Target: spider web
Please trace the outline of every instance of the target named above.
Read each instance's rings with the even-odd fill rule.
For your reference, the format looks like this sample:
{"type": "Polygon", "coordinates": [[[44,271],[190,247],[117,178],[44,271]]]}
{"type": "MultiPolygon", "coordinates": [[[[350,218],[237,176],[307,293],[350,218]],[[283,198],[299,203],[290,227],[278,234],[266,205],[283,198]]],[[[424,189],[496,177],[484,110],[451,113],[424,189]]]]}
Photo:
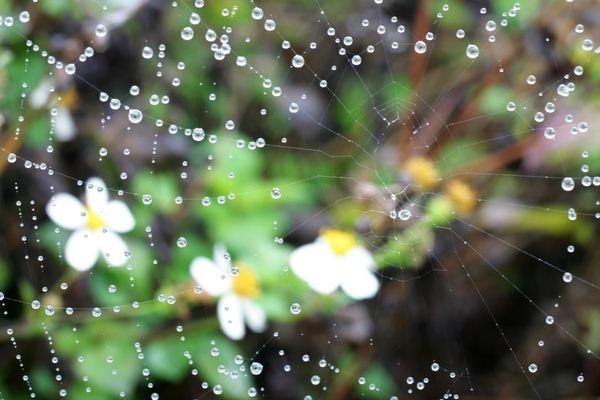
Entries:
{"type": "MultiPolygon", "coordinates": [[[[350,4],[314,1],[307,5],[265,3],[258,18],[255,2],[232,2],[210,9],[203,1],[177,1],[163,8],[176,21],[170,37],[155,42],[150,28],[132,35],[136,54],[153,53],[139,56],[141,68],[152,70],[157,82],[121,82],[121,64],[112,71],[118,84],[106,88],[93,81],[86,67],[112,45],[106,38],[128,29],[119,18],[153,6],[142,3],[117,11],[116,5],[100,2],[99,21],[86,45],[97,49],[72,64],[34,40],[27,27],[38,3],[14,19],[3,18],[4,29],[19,36],[27,57],[11,61],[23,72],[14,127],[2,142],[9,179],[3,180],[17,225],[4,235],[20,242],[21,256],[7,255],[25,270],[35,294],[12,287],[1,295],[5,338],[12,345],[11,376],[20,375],[22,391],[36,398],[36,379],[30,379],[36,360],[21,357],[32,330],[42,337],[59,397],[94,397],[101,383],[69,364],[87,362],[74,356],[89,331],[96,329],[103,342],[100,354],[108,365],[119,359],[144,378],[120,391],[118,382],[131,371],[115,367],[113,391],[118,398],[170,398],[164,374],[154,379],[155,360],[144,358],[145,348],[157,344],[139,328],[153,314],[163,322],[149,330],[177,337],[178,358],[189,366],[184,379],[197,378],[185,395],[191,398],[242,396],[272,398],[342,398],[350,397],[399,398],[407,394],[426,397],[501,396],[504,390],[539,399],[554,396],[552,360],[566,350],[573,361],[560,393],[594,395],[593,388],[585,385],[584,372],[598,366],[598,356],[588,344],[580,317],[568,314],[577,309],[578,296],[593,306],[599,288],[594,278],[571,271],[571,253],[581,250],[570,244],[560,260],[544,241],[511,232],[509,226],[527,215],[554,223],[557,217],[590,227],[593,236],[599,212],[594,190],[600,183],[585,162],[594,146],[591,129],[569,93],[588,89],[585,73],[564,64],[564,53],[582,48],[588,60],[598,57],[588,33],[577,27],[564,43],[545,38],[546,58],[535,68],[518,61],[529,37],[516,34],[522,5],[516,3],[494,12],[475,2],[463,35],[444,25],[446,20],[468,10],[463,3],[441,4],[433,10],[416,3],[415,15],[431,14],[431,22],[416,20],[415,24],[393,11],[403,3],[379,1],[350,4]],[[37,224],[46,217],[35,193],[38,184],[49,194],[80,186],[93,174],[122,185],[108,187],[114,196],[146,205],[151,215],[167,202],[183,211],[170,222],[171,235],[155,220],[144,227],[146,246],[157,252],[153,260],[136,261],[127,268],[134,297],[141,276],[172,264],[161,252],[201,246],[186,239],[185,217],[194,207],[206,210],[225,209],[245,199],[254,199],[256,208],[269,201],[277,212],[260,222],[272,226],[273,247],[290,250],[313,239],[335,211],[352,220],[362,242],[382,257],[376,274],[383,286],[375,299],[353,304],[341,295],[322,305],[313,293],[297,299],[292,275],[284,261],[276,267],[285,308],[298,301],[303,311],[272,322],[266,333],[242,341],[243,354],[228,352],[227,339],[216,335],[187,335],[215,314],[210,307],[194,307],[190,316],[180,315],[177,306],[201,295],[193,285],[155,283],[157,296],[109,306],[91,303],[85,296],[64,297],[69,303],[60,305],[61,293],[94,278],[99,265],[83,277],[70,274],[62,256],[63,231],[54,228],[50,236],[59,255],[56,268],[46,266],[44,231],[37,224]],[[97,129],[105,135],[93,173],[82,174],[77,167],[56,161],[56,105],[52,105],[45,152],[32,153],[21,144],[27,128],[33,59],[44,60],[54,93],[65,82],[73,82],[98,97],[97,108],[83,109],[83,114],[97,114],[97,129]],[[120,151],[128,158],[135,135],[145,137],[149,179],[162,173],[162,157],[181,157],[180,191],[175,199],[160,192],[139,192],[129,185],[135,169],[123,164],[113,168],[104,161],[120,151]],[[433,200],[446,198],[441,186],[458,178],[476,187],[476,211],[469,215],[454,213],[443,221],[430,223],[433,200]],[[303,157],[324,169],[298,167],[297,178],[285,179],[277,173],[278,165],[266,165],[264,173],[272,183],[244,182],[244,166],[234,163],[246,153],[265,153],[273,164],[290,156],[303,157]],[[442,174],[435,189],[420,188],[403,170],[403,163],[415,155],[430,158],[442,174]],[[125,319],[138,364],[132,364],[110,342],[116,337],[95,321],[125,319]],[[496,111],[479,112],[484,90],[496,84],[508,86],[521,96],[496,111]],[[584,149],[581,176],[574,176],[566,167],[574,162],[552,148],[579,140],[584,149]],[[547,175],[534,152],[557,157],[562,174],[547,175]],[[302,193],[311,183],[334,192],[317,194],[311,208],[302,203],[302,193]],[[233,184],[206,191],[202,182],[227,172],[233,184]],[[185,90],[210,100],[199,110],[185,104],[185,90]],[[258,111],[243,83],[261,94],[265,105],[258,111]],[[300,16],[310,19],[311,31],[293,32],[300,16]],[[194,73],[207,73],[199,87],[185,87],[194,73]],[[492,370],[473,354],[499,357],[492,370]],[[513,260],[531,269],[531,277],[506,265],[513,260]],[[212,376],[197,358],[216,358],[212,376]],[[590,192],[585,204],[565,207],[576,201],[574,193],[590,192]],[[336,12],[356,7],[347,20],[336,21],[336,12]],[[367,367],[375,359],[388,370],[384,375],[367,367]],[[470,323],[489,336],[475,344],[478,332],[469,332],[470,323]],[[211,22],[220,18],[203,15],[220,8],[223,26],[211,22]],[[576,179],[577,191],[568,194],[565,178],[576,179]],[[196,116],[160,109],[161,105],[179,107],[196,116]],[[496,181],[518,200],[505,196],[491,185],[496,181]],[[559,202],[543,197],[543,190],[556,192],[559,202]],[[250,125],[248,112],[258,116],[259,126],[250,125]],[[474,160],[472,148],[484,149],[485,154],[474,160]],[[218,103],[230,94],[239,104],[218,103]],[[346,127],[333,120],[335,113],[343,115],[346,127]],[[468,309],[468,298],[476,298],[477,310],[468,309]],[[515,317],[499,301],[510,300],[515,317]],[[201,149],[188,156],[179,148],[201,149]],[[79,379],[83,392],[69,388],[79,379]],[[477,55],[463,53],[476,44],[477,55]],[[66,346],[74,346],[75,351],[62,356],[66,346]],[[238,129],[254,136],[250,139],[237,134],[238,129]],[[300,199],[286,203],[287,195],[300,199]]],[[[569,24],[571,13],[584,13],[586,6],[556,1],[551,8],[569,24]]],[[[237,255],[259,261],[270,255],[237,255]]]]}

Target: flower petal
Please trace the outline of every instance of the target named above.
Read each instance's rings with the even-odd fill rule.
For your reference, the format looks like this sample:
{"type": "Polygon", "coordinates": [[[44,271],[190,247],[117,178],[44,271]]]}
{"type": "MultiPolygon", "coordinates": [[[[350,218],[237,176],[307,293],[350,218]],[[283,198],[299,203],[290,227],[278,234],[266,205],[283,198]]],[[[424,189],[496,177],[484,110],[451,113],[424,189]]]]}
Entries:
{"type": "Polygon", "coordinates": [[[57,225],[63,228],[73,230],[83,227],[85,225],[86,219],[85,207],[83,205],[77,198],[70,194],[66,193],[58,193],[50,198],[46,207],[46,212],[52,221],[57,225]]]}
{"type": "Polygon", "coordinates": [[[266,315],[262,308],[257,304],[250,300],[245,300],[243,303],[243,310],[245,315],[245,319],[248,326],[251,330],[258,333],[263,332],[266,328],[266,315]]]}
{"type": "Polygon", "coordinates": [[[341,279],[341,287],[347,295],[356,300],[364,299],[373,297],[379,289],[380,285],[379,281],[371,270],[374,265],[374,261],[372,255],[365,249],[361,247],[356,247],[343,256],[343,273],[341,279]]]}
{"type": "Polygon", "coordinates": [[[29,102],[33,108],[38,109],[47,104],[47,103],[50,98],[50,91],[52,87],[52,81],[49,79],[43,79],[38,85],[31,93],[29,96],[29,102]]]}
{"type": "Polygon", "coordinates": [[[205,257],[197,257],[192,262],[190,268],[190,272],[193,278],[202,289],[212,296],[219,296],[231,287],[231,278],[228,272],[224,271],[211,260],[205,257]]]}
{"type": "Polygon", "coordinates": [[[307,282],[310,287],[317,292],[323,294],[329,294],[335,291],[339,287],[340,281],[340,271],[338,259],[326,243],[317,240],[316,242],[302,246],[293,251],[290,257],[290,265],[295,274],[303,280],[307,282]]]}
{"type": "Polygon", "coordinates": [[[218,267],[222,269],[225,273],[230,273],[232,268],[231,262],[231,258],[225,247],[222,243],[216,243],[214,246],[213,253],[214,261],[218,267]]]}
{"type": "Polygon", "coordinates": [[[135,225],[135,221],[133,216],[126,204],[122,201],[118,200],[112,200],[114,201],[109,201],[106,207],[102,212],[102,216],[108,227],[110,229],[116,232],[123,233],[132,230],[135,225]]]}
{"type": "Polygon", "coordinates": [[[109,196],[107,187],[102,179],[95,177],[93,177],[88,179],[86,183],[86,203],[88,207],[90,207],[97,212],[101,212],[107,205],[109,196]]]}
{"type": "Polygon", "coordinates": [[[97,262],[99,250],[95,233],[86,229],[81,229],[72,233],[66,243],[64,251],[65,253],[65,260],[70,266],[79,271],[87,271],[97,262]]]}
{"type": "Polygon", "coordinates": [[[58,140],[63,141],[68,141],[72,139],[75,135],[76,131],[76,126],[69,109],[65,107],[56,107],[56,115],[54,118],[55,127],[54,131],[54,135],[58,140]]]}
{"type": "Polygon", "coordinates": [[[127,263],[129,256],[129,251],[126,243],[119,235],[109,230],[96,232],[96,236],[98,241],[99,248],[107,263],[113,266],[122,266],[127,263]]]}
{"type": "Polygon", "coordinates": [[[217,305],[217,314],[220,325],[225,335],[234,340],[239,340],[243,338],[245,334],[245,327],[243,317],[243,308],[241,299],[233,294],[228,294],[221,297],[217,305]]]}

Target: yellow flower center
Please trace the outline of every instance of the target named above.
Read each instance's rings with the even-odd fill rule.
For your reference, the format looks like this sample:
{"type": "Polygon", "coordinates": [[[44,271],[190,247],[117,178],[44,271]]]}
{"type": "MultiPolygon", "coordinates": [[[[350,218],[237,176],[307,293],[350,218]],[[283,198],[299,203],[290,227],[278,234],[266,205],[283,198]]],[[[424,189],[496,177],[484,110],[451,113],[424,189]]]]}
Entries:
{"type": "Polygon", "coordinates": [[[60,101],[63,106],[69,109],[74,109],[78,102],[78,96],[75,87],[70,87],[69,89],[60,93],[60,101]]]}
{"type": "Polygon", "coordinates": [[[106,224],[104,220],[100,214],[89,207],[86,207],[86,213],[87,217],[86,222],[87,227],[93,230],[95,230],[102,229],[106,224]]]}
{"type": "Polygon", "coordinates": [[[241,265],[237,268],[239,272],[232,277],[232,288],[234,292],[238,295],[242,297],[253,298],[257,297],[260,293],[261,289],[257,278],[255,274],[247,265],[241,265]]]}
{"type": "Polygon", "coordinates": [[[423,157],[414,157],[407,161],[404,167],[407,174],[412,178],[414,182],[422,188],[427,190],[436,186],[438,182],[438,173],[436,167],[432,161],[423,157]]]}
{"type": "Polygon", "coordinates": [[[320,232],[320,236],[325,239],[325,240],[333,252],[337,255],[343,255],[349,251],[357,245],[356,237],[352,233],[340,230],[334,229],[324,229],[320,232]]]}
{"type": "Polygon", "coordinates": [[[477,201],[476,194],[468,184],[458,180],[452,180],[446,186],[445,191],[446,195],[454,207],[456,211],[462,214],[468,214],[474,208],[477,201]]]}

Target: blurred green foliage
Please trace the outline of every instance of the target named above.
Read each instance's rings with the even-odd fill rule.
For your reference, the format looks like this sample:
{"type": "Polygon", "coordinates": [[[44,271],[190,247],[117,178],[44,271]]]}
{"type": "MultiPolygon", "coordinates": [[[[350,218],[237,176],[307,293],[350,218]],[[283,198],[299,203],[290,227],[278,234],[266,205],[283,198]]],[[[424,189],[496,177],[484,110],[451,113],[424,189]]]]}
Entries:
{"type": "MultiPolygon", "coordinates": [[[[353,183],[365,181],[372,185],[395,185],[402,174],[400,161],[375,162],[343,141],[318,129],[312,138],[290,120],[280,102],[269,94],[271,90],[241,73],[207,68],[212,62],[212,52],[194,41],[179,41],[179,33],[187,15],[180,7],[165,8],[158,30],[169,51],[170,60],[185,60],[187,66],[181,77],[184,83],[175,89],[156,79],[154,65],[141,64],[138,79],[149,93],[173,93],[174,102],[151,108],[152,118],[174,119],[186,127],[206,123],[219,139],[213,146],[187,145],[181,158],[191,161],[187,180],[179,178],[180,160],[159,168],[143,159],[132,160],[134,173],[123,183],[115,179],[124,162],[121,154],[97,164],[97,145],[107,141],[95,117],[97,100],[83,97],[74,113],[89,114],[75,146],[100,172],[111,171],[105,178],[114,187],[128,187],[123,197],[136,217],[136,229],[125,237],[132,252],[131,268],[111,268],[99,264],[84,282],[68,271],[57,242],[64,244],[69,232],[56,232],[53,223],[43,220],[38,231],[40,240],[59,276],[74,287],[73,298],[104,308],[102,318],[93,318],[87,309],[77,311],[77,319],[47,317],[26,308],[20,317],[19,338],[43,338],[43,321],[58,352],[74,376],[68,390],[72,398],[85,398],[86,387],[92,387],[94,400],[117,399],[122,391],[131,393],[144,384],[143,368],[148,368],[157,380],[177,384],[191,375],[211,385],[226,383],[224,398],[246,398],[248,388],[257,385],[247,373],[226,380],[220,368],[234,370],[234,357],[242,354],[247,362],[249,349],[222,336],[214,315],[214,302],[180,296],[193,286],[188,267],[196,256],[212,257],[213,245],[222,241],[231,253],[233,261],[250,265],[257,273],[264,290],[257,302],[265,309],[272,327],[299,324],[315,315],[330,316],[352,301],[341,292],[331,296],[318,296],[286,267],[295,245],[277,241],[298,224],[294,216],[309,220],[327,209],[320,223],[354,230],[363,215],[373,216],[370,204],[359,196],[335,203],[352,191],[353,183]],[[274,110],[267,121],[257,120],[231,131],[223,131],[219,121],[246,114],[246,106],[274,110]],[[285,151],[276,145],[250,151],[236,147],[236,141],[250,142],[264,136],[270,145],[292,137],[296,151],[285,151]],[[174,305],[151,300],[162,294],[179,296],[174,305]],[[302,315],[290,314],[291,302],[302,301],[302,315]],[[275,200],[269,195],[274,187],[281,188],[282,198],[275,200]],[[152,193],[152,204],[143,205],[140,195],[152,193]],[[182,249],[174,243],[180,235],[188,241],[182,249]],[[211,197],[211,207],[201,205],[204,195],[211,197]],[[176,206],[175,197],[184,196],[184,207],[176,206]],[[128,306],[138,301],[146,301],[138,310],[128,306]],[[163,229],[150,237],[148,227],[163,229]],[[224,205],[216,203],[219,196],[226,197],[224,205]],[[173,327],[185,322],[181,333],[173,327]],[[115,284],[115,294],[106,289],[115,284]],[[123,305],[119,313],[110,310],[123,305]],[[217,99],[207,100],[212,92],[217,99]]],[[[383,130],[374,116],[373,102],[387,105],[404,121],[416,104],[427,110],[412,91],[428,91],[415,86],[407,68],[398,72],[365,74],[366,83],[350,77],[334,90],[340,101],[334,102],[327,116],[335,130],[366,146],[371,143],[365,132],[383,130]],[[376,89],[367,94],[365,86],[376,89]]],[[[496,151],[496,136],[518,141],[530,135],[529,124],[520,118],[506,118],[506,102],[520,102],[532,95],[509,81],[485,87],[477,101],[477,111],[486,116],[485,123],[453,134],[450,141],[436,150],[435,167],[444,178],[496,151]]],[[[21,108],[20,92],[31,92],[49,72],[43,58],[32,56],[20,36],[1,29],[2,111],[11,118],[26,112],[23,151],[69,165],[69,161],[59,160],[62,144],[53,155],[47,155],[49,118],[48,109],[21,108]]],[[[416,223],[397,231],[381,233],[387,240],[371,240],[379,268],[421,269],[435,245],[437,229],[448,227],[455,217],[451,203],[440,193],[423,195],[422,218],[416,223]]],[[[513,221],[507,229],[512,233],[566,237],[583,246],[591,243],[595,227],[586,220],[570,221],[561,213],[548,213],[546,209],[565,210],[562,200],[545,196],[537,209],[515,208],[513,221]]],[[[97,4],[68,0],[40,1],[40,25],[29,33],[43,49],[54,46],[43,23],[81,22],[102,14],[97,4]]],[[[387,398],[398,389],[393,377],[381,363],[372,360],[355,373],[378,387],[377,393],[354,381],[350,384],[357,397],[387,398]]],[[[289,74],[278,45],[257,39],[244,48],[246,57],[264,65],[274,83],[289,74]]],[[[259,29],[252,24],[250,3],[224,2],[238,5],[236,19],[222,17],[223,3],[208,1],[201,18],[210,26],[224,26],[255,33],[259,29]]],[[[0,260],[0,289],[18,286],[19,299],[27,303],[38,297],[37,281],[19,273],[14,283],[8,257],[0,260]]],[[[468,2],[456,2],[439,27],[441,40],[453,36],[457,28],[474,29],[468,2]]],[[[40,398],[52,398],[60,385],[40,361],[29,373],[40,398]]],[[[496,178],[484,198],[520,198],[520,178],[507,175],[496,178]]],[[[517,37],[545,7],[542,1],[526,1],[509,33],[517,37]]],[[[571,147],[546,154],[552,169],[558,164],[566,171],[577,171],[579,150],[571,147]]],[[[577,49],[566,55],[573,64],[584,64],[593,83],[600,81],[600,59],[588,62],[587,54],[577,49]]],[[[597,352],[600,323],[597,311],[584,316],[590,327],[585,342],[597,352]]],[[[119,30],[143,43],[149,31],[134,17],[119,30]]],[[[341,20],[350,17],[346,0],[326,2],[327,11],[341,20]]],[[[304,34],[310,35],[311,25],[295,28],[288,23],[283,34],[294,42],[305,42],[304,34]]],[[[363,361],[349,348],[335,360],[342,369],[363,361]]],[[[42,304],[70,301],[70,291],[64,297],[56,287],[51,287],[42,304]]],[[[444,47],[440,59],[451,61],[464,52],[462,45],[444,47]]],[[[513,0],[493,0],[491,9],[496,17],[511,7],[513,0]]],[[[313,1],[302,1],[289,5],[297,13],[315,13],[313,1]]],[[[8,398],[21,399],[8,382],[1,382],[0,390],[8,398]]],[[[600,165],[600,153],[595,152],[585,161],[592,169],[600,165]]],[[[0,1],[0,12],[7,14],[18,7],[5,0],[0,1]]],[[[527,70],[533,62],[525,55],[514,63],[527,70]]],[[[585,103],[594,108],[600,100],[597,90],[585,103]]],[[[444,1],[429,2],[431,13],[439,11],[444,1]]],[[[586,194],[574,200],[583,205],[592,203],[586,194]]],[[[116,96],[127,95],[127,85],[119,88],[116,96]]],[[[524,273],[517,271],[511,278],[520,282],[524,273]]],[[[72,185],[74,195],[81,195],[82,187],[72,185]]],[[[437,89],[427,99],[432,102],[440,94],[437,89]]],[[[149,135],[134,140],[150,141],[149,135]]],[[[276,10],[280,2],[269,2],[276,10]]],[[[482,178],[475,184],[488,185],[482,178]]],[[[124,5],[115,0],[106,3],[124,5]]]]}

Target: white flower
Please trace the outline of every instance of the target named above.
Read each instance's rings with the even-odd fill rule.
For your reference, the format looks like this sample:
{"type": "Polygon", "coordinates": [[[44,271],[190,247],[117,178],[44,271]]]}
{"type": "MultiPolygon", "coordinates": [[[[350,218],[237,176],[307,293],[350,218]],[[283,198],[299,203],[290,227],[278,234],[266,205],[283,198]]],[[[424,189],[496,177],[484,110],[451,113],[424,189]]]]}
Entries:
{"type": "Polygon", "coordinates": [[[51,95],[55,90],[55,81],[49,78],[41,81],[37,87],[32,92],[29,97],[29,101],[32,107],[39,109],[45,106],[50,109],[50,118],[54,120],[54,137],[60,141],[68,141],[74,138],[76,131],[76,126],[69,107],[59,101],[51,95]]]}
{"type": "Polygon", "coordinates": [[[232,267],[229,257],[223,245],[217,244],[214,248],[214,261],[204,257],[198,257],[193,260],[190,267],[190,272],[193,278],[203,290],[213,297],[219,297],[217,305],[217,316],[222,330],[230,338],[234,340],[242,339],[245,334],[245,323],[253,332],[263,332],[266,327],[266,316],[264,311],[252,300],[260,294],[260,287],[254,272],[247,266],[243,265],[232,267]]]}
{"type": "Polygon", "coordinates": [[[293,251],[290,257],[290,265],[295,274],[307,283],[315,291],[322,294],[330,294],[341,287],[346,294],[355,300],[373,297],[377,292],[380,285],[378,280],[372,271],[375,265],[374,260],[370,252],[358,244],[353,234],[335,229],[324,229],[315,242],[302,246],[293,251]]]}
{"type": "Polygon", "coordinates": [[[69,193],[59,193],[51,197],[46,207],[46,211],[51,220],[60,227],[74,231],[66,242],[64,253],[67,263],[77,270],[82,271],[90,269],[96,262],[100,252],[111,266],[121,266],[125,264],[129,256],[128,246],[118,234],[130,231],[135,225],[134,218],[125,203],[119,200],[109,201],[109,195],[105,183],[99,178],[92,177],[86,183],[85,205],[78,199],[69,193]]]}

